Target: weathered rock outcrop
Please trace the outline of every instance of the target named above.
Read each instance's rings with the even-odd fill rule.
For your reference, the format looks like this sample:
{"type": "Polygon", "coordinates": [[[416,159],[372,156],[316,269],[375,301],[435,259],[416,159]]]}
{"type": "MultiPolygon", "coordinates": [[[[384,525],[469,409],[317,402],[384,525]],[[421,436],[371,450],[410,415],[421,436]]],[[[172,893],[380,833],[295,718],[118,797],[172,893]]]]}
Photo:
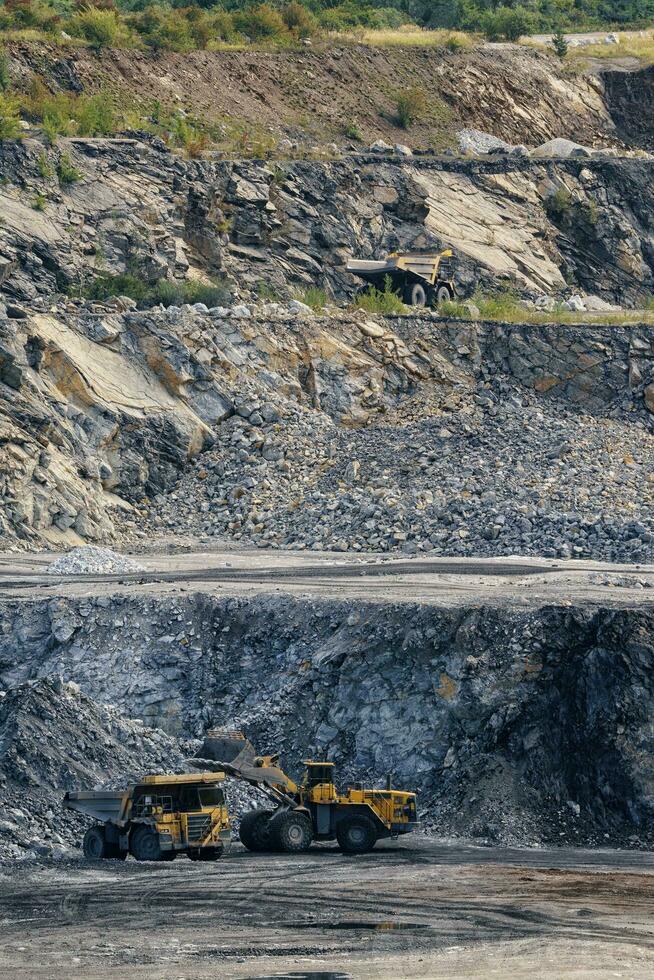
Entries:
{"type": "Polygon", "coordinates": [[[0,193],[4,221],[0,229],[3,287],[8,296],[37,305],[62,291],[88,291],[96,277],[129,273],[148,284],[163,279],[224,275],[233,292],[286,296],[311,284],[342,300],[361,285],[344,271],[351,255],[378,256],[399,248],[455,246],[457,257],[457,280],[464,293],[480,282],[488,287],[507,280],[523,290],[553,293],[573,284],[628,305],[643,301],[654,289],[654,241],[648,217],[654,202],[654,164],[649,160],[604,158],[532,161],[521,157],[493,157],[483,160],[417,157],[402,161],[366,154],[330,162],[298,161],[272,163],[184,161],[168,152],[160,140],[77,140],[50,152],[52,168],[63,151],[70,155],[81,179],[62,187],[43,165],[45,148],[33,139],[0,146],[0,172],[6,182],[0,193]],[[34,199],[45,198],[44,211],[34,211],[34,199]]]}

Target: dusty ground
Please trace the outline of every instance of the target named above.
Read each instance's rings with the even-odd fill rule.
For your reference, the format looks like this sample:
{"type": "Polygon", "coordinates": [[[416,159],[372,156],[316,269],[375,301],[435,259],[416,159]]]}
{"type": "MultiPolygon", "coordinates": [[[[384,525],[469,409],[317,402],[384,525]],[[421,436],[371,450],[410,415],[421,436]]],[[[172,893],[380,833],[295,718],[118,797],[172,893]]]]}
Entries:
{"type": "Polygon", "coordinates": [[[164,594],[177,591],[205,592],[221,595],[245,595],[280,592],[296,595],[359,598],[371,601],[423,602],[450,606],[477,600],[527,606],[545,601],[626,605],[654,603],[654,565],[619,565],[588,561],[517,558],[487,559],[390,559],[374,555],[350,557],[329,553],[311,554],[294,551],[263,552],[255,549],[212,548],[188,553],[140,555],[135,556],[146,572],[116,576],[48,576],[46,567],[57,557],[57,553],[18,554],[0,553],[0,598],[111,594],[117,592],[164,594]]]}
{"type": "Polygon", "coordinates": [[[650,977],[654,974],[653,853],[478,849],[417,838],[381,845],[373,854],[352,859],[327,844],[301,857],[248,854],[237,844],[219,864],[201,867],[181,858],[172,866],[107,863],[7,864],[0,874],[0,974],[43,979],[77,974],[86,980],[184,978],[297,977],[313,980],[483,977],[544,978],[650,977]]]}

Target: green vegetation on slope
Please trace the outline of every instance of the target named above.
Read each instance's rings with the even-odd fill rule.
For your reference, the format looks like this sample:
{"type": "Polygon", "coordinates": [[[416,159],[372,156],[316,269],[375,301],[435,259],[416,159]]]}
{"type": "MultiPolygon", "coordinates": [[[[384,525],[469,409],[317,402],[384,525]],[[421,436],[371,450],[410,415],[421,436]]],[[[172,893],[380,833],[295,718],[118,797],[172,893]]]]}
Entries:
{"type": "MultiPolygon", "coordinates": [[[[343,0],[271,0],[262,4],[245,0],[168,0],[161,2],[142,0],[5,0],[0,3],[0,35],[19,32],[26,37],[50,36],[60,41],[64,32],[74,42],[97,47],[134,47],[180,51],[248,45],[295,44],[312,37],[334,33],[359,33],[366,30],[395,30],[404,25],[481,32],[491,40],[516,40],[523,35],[541,31],[606,29],[616,27],[639,27],[654,22],[654,0],[523,0],[519,4],[509,0],[343,0]]],[[[414,44],[417,37],[408,33],[398,37],[414,44]]]]}

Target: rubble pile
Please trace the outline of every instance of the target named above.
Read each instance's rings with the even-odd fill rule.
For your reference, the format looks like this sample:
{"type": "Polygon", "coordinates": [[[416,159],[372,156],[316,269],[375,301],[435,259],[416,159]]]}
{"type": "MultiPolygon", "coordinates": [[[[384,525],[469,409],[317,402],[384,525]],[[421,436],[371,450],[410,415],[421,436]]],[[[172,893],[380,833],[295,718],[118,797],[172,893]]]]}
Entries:
{"type": "Polygon", "coordinates": [[[132,560],[109,549],[86,545],[72,550],[54,560],[47,568],[48,574],[57,575],[103,574],[110,575],[143,571],[142,566],[132,560]]]}
{"type": "Polygon", "coordinates": [[[585,416],[554,400],[546,402],[514,385],[497,383],[480,389],[464,410],[404,424],[399,409],[392,425],[382,422],[356,430],[339,428],[306,412],[289,410],[279,430],[237,415],[223,425],[218,446],[200,457],[171,493],[157,500],[150,520],[152,529],[239,540],[261,546],[336,551],[392,551],[467,556],[516,554],[647,562],[654,558],[654,521],[652,517],[654,433],[648,423],[585,416]]]}
{"type": "Polygon", "coordinates": [[[142,722],[129,720],[114,707],[96,703],[80,691],[78,684],[51,677],[26,682],[7,691],[0,702],[0,857],[7,858],[25,856],[66,857],[72,848],[78,847],[88,822],[79,814],[61,807],[64,791],[87,789],[119,789],[146,771],[165,772],[184,771],[185,765],[177,741],[160,730],[145,727],[142,722]]]}

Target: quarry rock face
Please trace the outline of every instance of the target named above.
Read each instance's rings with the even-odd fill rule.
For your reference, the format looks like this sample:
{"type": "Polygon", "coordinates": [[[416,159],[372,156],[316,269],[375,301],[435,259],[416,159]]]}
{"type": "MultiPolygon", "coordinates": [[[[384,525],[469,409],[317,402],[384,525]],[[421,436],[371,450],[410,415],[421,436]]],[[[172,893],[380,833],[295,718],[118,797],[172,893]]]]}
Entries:
{"type": "MultiPolygon", "coordinates": [[[[281,751],[287,770],[299,770],[303,758],[324,755],[337,763],[340,779],[380,780],[391,771],[396,787],[418,790],[423,819],[432,831],[505,842],[572,841],[591,843],[650,841],[652,818],[651,732],[649,724],[654,627],[650,601],[639,608],[547,606],[523,609],[498,606],[441,608],[418,604],[315,600],[268,596],[240,600],[190,595],[155,599],[132,597],[4,603],[0,609],[2,683],[25,693],[6,696],[4,714],[17,698],[36,699],[41,687],[24,688],[29,679],[62,672],[88,696],[109,703],[175,737],[196,738],[213,726],[244,730],[260,752],[281,751]],[[20,656],[12,640],[21,637],[20,656]]],[[[115,720],[112,727],[133,733],[123,747],[155,744],[155,735],[115,720]]],[[[156,744],[172,760],[172,742],[161,733],[156,744]]],[[[37,741],[35,772],[47,747],[37,741]]],[[[14,770],[5,759],[3,772],[13,780],[14,770]]],[[[96,708],[106,725],[108,710],[96,708]]]]}
{"type": "Polygon", "coordinates": [[[112,313],[113,339],[91,340],[88,326],[108,319],[104,315],[39,314],[22,321],[5,320],[7,350],[21,376],[0,400],[4,429],[2,528],[9,541],[72,546],[87,542],[132,544],[160,530],[229,538],[268,547],[478,554],[524,553],[648,561],[652,554],[651,498],[653,335],[651,326],[542,326],[449,322],[426,313],[385,318],[360,311],[326,311],[317,316],[303,304],[268,303],[246,310],[180,308],[112,313]]]}

